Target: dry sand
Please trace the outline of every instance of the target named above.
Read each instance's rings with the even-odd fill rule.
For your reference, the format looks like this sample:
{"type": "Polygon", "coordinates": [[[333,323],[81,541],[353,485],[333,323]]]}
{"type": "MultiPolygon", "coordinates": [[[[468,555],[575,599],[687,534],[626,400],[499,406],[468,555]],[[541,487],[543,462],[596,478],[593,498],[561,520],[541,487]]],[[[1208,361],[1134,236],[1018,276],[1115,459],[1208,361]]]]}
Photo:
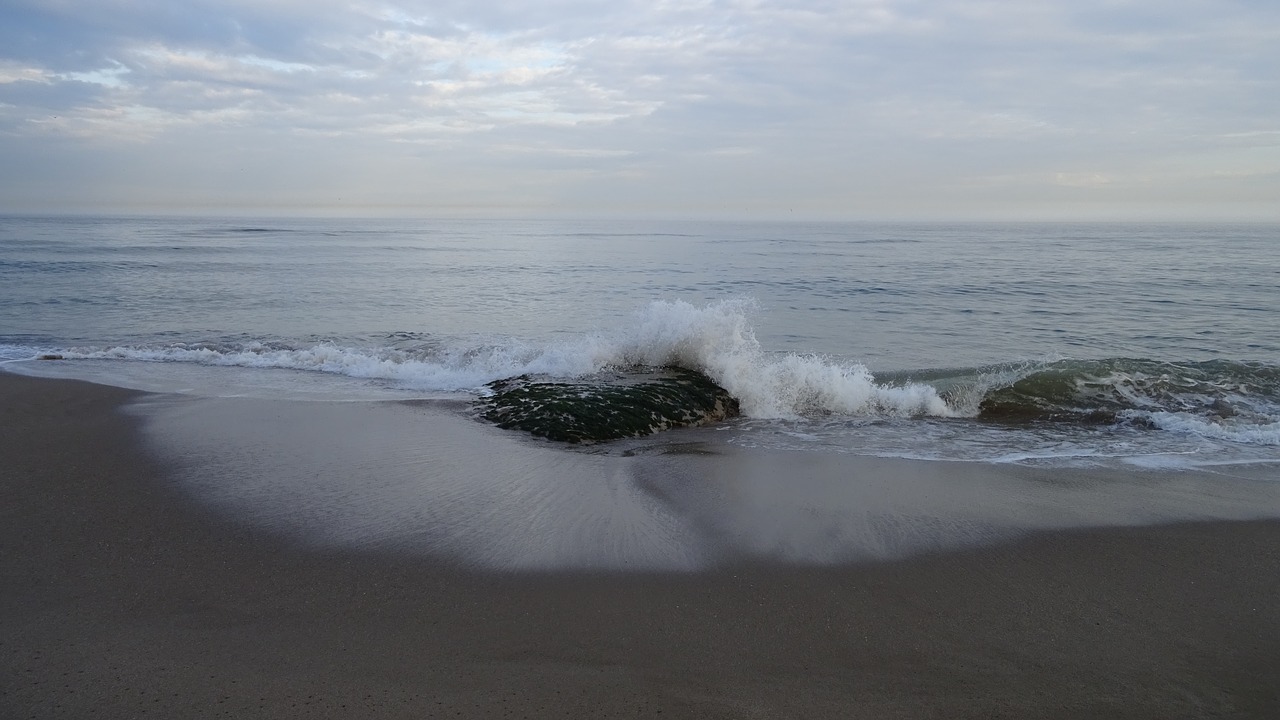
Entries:
{"type": "Polygon", "coordinates": [[[140,449],[135,418],[118,410],[130,392],[84,383],[0,375],[0,717],[327,718],[527,717],[1152,718],[1280,716],[1280,522],[1242,522],[1046,533],[997,546],[889,562],[825,568],[751,564],[694,573],[485,573],[459,569],[418,554],[305,548],[213,514],[177,491],[165,469],[140,449]]]}

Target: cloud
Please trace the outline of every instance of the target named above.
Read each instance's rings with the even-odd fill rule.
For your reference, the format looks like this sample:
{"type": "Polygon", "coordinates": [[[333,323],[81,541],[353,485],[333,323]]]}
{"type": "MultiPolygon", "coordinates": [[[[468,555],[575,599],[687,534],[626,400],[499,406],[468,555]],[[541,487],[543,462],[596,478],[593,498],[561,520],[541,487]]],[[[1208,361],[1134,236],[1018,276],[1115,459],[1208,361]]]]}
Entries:
{"type": "MultiPolygon", "coordinates": [[[[176,157],[235,156],[265,172],[258,148],[271,147],[272,162],[294,162],[322,175],[324,168],[366,167],[361,181],[385,185],[363,194],[394,194],[409,204],[442,194],[441,176],[484,189],[485,200],[529,193],[562,208],[590,195],[588,206],[659,212],[677,197],[682,206],[720,212],[729,207],[815,206],[827,214],[950,202],[954,187],[990,187],[978,201],[998,213],[1003,201],[996,186],[965,178],[1032,177],[1045,192],[1087,185],[1120,201],[1132,183],[1086,180],[1143,176],[1162,158],[1181,158],[1181,171],[1208,180],[1237,172],[1260,178],[1279,169],[1273,157],[1247,159],[1241,149],[1275,147],[1274,118],[1280,116],[1280,10],[1274,3],[1200,0],[1056,1],[961,0],[730,0],[697,2],[477,1],[197,0],[179,5],[155,0],[15,0],[0,12],[0,148],[25,150],[35,142],[65,163],[62,202],[102,191],[75,187],[76,161],[144,167],[156,174],[155,198],[183,185],[234,198],[240,190],[212,188],[176,157]]],[[[342,179],[295,179],[325,197],[342,179]]],[[[8,170],[0,186],[20,192],[20,177],[8,170]]],[[[253,191],[261,198],[274,192],[265,183],[253,191]]]]}

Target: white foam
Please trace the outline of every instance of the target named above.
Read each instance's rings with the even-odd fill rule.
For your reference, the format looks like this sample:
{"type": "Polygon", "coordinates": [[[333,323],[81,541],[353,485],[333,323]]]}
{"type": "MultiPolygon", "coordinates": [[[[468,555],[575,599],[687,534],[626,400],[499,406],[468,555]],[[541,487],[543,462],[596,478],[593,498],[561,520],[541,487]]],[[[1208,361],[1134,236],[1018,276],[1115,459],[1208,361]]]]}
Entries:
{"type": "Polygon", "coordinates": [[[1137,524],[1194,519],[1246,519],[1280,516],[1280,482],[1222,482],[1221,476],[1083,472],[1054,474],[1054,481],[1004,465],[908,463],[790,449],[747,449],[704,439],[708,453],[623,455],[567,452],[547,443],[532,443],[432,404],[263,402],[255,398],[166,398],[147,398],[136,405],[152,448],[172,464],[185,490],[242,520],[305,542],[438,554],[474,567],[513,570],[586,569],[683,571],[749,559],[816,564],[892,558],[992,542],[1033,530],[1137,524]]]}
{"type": "Polygon", "coordinates": [[[599,356],[613,361],[607,364],[678,365],[704,372],[738,399],[745,415],[757,418],[784,418],[825,414],[910,416],[921,415],[952,416],[956,414],[930,385],[915,384],[893,386],[877,384],[864,365],[844,364],[816,355],[770,355],[762,350],[748,320],[755,307],[749,300],[717,302],[700,308],[684,302],[653,302],[638,316],[635,324],[600,339],[599,356]]]}
{"type": "Polygon", "coordinates": [[[1130,417],[1143,417],[1161,430],[1199,436],[1215,440],[1271,446],[1280,446],[1280,421],[1267,423],[1254,423],[1235,421],[1231,419],[1212,419],[1182,413],[1162,412],[1126,413],[1130,417]]]}
{"type": "Polygon", "coordinates": [[[749,322],[756,306],[747,300],[719,302],[700,307],[684,302],[653,302],[620,327],[538,346],[515,338],[480,344],[459,341],[438,349],[410,351],[385,348],[357,348],[325,343],[302,349],[283,349],[256,342],[234,347],[191,346],[86,348],[57,351],[68,359],[101,359],[193,363],[212,366],[295,369],[391,381],[410,388],[429,391],[474,390],[491,381],[524,374],[579,377],[615,367],[677,365],[705,373],[739,399],[745,416],[760,418],[787,418],[831,414],[905,417],[926,415],[947,417],[959,415],[930,385],[879,385],[865,367],[813,355],[774,355],[763,351],[749,322]]]}
{"type": "Polygon", "coordinates": [[[31,359],[34,356],[40,354],[32,348],[16,345],[0,343],[0,363],[8,363],[31,359]]]}
{"type": "Polygon", "coordinates": [[[358,378],[394,381],[416,389],[450,391],[475,388],[493,380],[529,372],[542,372],[538,358],[527,359],[531,353],[515,343],[486,348],[455,348],[423,354],[390,349],[345,347],[327,343],[299,349],[276,349],[255,342],[233,349],[175,346],[159,348],[119,347],[62,351],[60,355],[69,360],[138,360],[142,361],[192,363],[209,366],[288,369],[329,373],[358,378]]]}
{"type": "Polygon", "coordinates": [[[1121,458],[1122,463],[1136,467],[1151,470],[1183,470],[1197,468],[1210,463],[1198,462],[1195,451],[1189,451],[1178,453],[1156,453],[1130,456],[1121,458]]]}

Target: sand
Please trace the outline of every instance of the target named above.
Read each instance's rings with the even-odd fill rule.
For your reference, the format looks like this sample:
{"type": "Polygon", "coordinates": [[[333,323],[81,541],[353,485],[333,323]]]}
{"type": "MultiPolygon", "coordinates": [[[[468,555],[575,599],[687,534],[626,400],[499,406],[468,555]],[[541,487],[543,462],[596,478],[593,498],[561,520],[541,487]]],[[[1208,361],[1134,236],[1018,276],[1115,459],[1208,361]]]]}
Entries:
{"type": "Polygon", "coordinates": [[[71,381],[0,375],[0,717],[207,717],[262,718],[587,717],[1091,718],[1280,717],[1280,522],[1177,523],[1153,527],[1045,532],[984,548],[935,553],[903,560],[818,567],[752,561],[695,572],[491,572],[469,570],[420,553],[307,545],[195,503],[139,441],[136,416],[119,411],[132,392],[71,381]]]}

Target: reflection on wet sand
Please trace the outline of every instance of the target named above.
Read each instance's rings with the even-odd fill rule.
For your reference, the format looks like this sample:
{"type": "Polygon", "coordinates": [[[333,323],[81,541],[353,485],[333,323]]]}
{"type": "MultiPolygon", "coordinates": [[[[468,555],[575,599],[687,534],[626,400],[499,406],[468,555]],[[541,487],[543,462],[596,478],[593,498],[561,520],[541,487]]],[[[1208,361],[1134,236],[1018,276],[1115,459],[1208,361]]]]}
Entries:
{"type": "Polygon", "coordinates": [[[691,570],[726,562],[759,561],[822,564],[897,558],[917,553],[989,543],[1037,530],[1208,519],[1280,517],[1280,484],[1258,478],[1191,472],[1052,469],[972,463],[925,462],[820,453],[746,449],[719,442],[715,431],[686,430],[617,452],[591,453],[569,450],[475,422],[455,405],[435,402],[302,402],[240,398],[149,397],[137,404],[153,448],[172,465],[193,496],[245,521],[306,543],[369,546],[427,553],[473,567],[514,570],[586,569],[691,570]]]}

